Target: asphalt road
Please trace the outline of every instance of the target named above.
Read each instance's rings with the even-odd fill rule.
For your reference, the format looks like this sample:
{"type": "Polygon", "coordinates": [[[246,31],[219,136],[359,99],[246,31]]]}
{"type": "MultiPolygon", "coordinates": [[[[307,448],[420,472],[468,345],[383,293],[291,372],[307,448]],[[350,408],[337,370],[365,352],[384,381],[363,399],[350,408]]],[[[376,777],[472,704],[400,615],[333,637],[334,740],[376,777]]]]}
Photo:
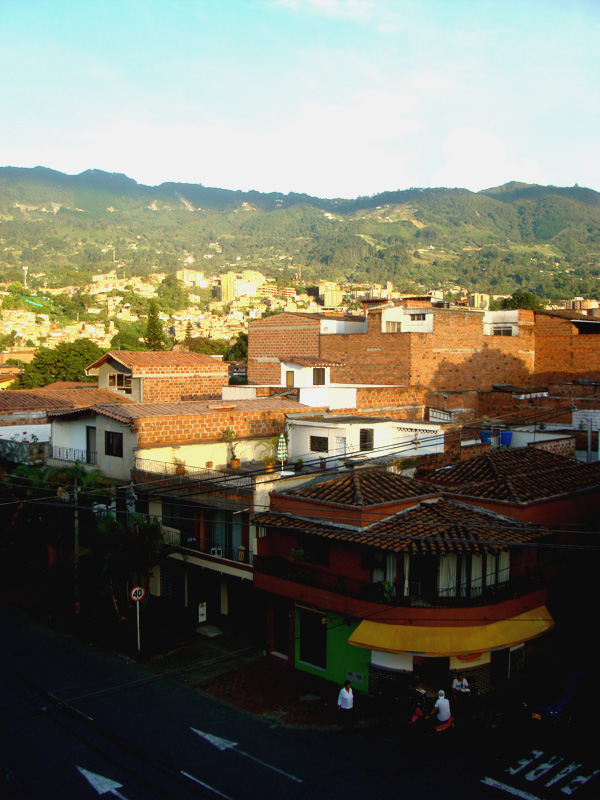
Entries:
{"type": "Polygon", "coordinates": [[[143,800],[157,798],[229,798],[233,800],[353,798],[500,798],[504,795],[547,800],[560,797],[597,798],[600,785],[598,756],[560,738],[546,738],[523,727],[513,730],[478,727],[432,737],[420,736],[411,730],[363,729],[352,732],[289,729],[273,725],[171,681],[151,675],[141,667],[109,655],[72,638],[44,628],[8,606],[0,605],[1,654],[0,659],[0,796],[6,800],[87,799],[101,796],[143,800]]]}

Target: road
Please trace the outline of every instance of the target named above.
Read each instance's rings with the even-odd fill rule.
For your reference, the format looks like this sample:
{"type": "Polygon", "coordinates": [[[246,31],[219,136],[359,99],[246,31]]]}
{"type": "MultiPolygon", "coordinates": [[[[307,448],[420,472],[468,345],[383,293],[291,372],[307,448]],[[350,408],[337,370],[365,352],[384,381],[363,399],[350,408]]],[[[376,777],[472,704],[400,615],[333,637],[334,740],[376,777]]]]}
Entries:
{"type": "Polygon", "coordinates": [[[458,730],[447,736],[422,738],[399,731],[363,729],[352,732],[286,729],[266,722],[185,687],[147,673],[141,666],[118,659],[65,635],[43,628],[9,607],[0,605],[1,654],[0,659],[0,796],[8,800],[90,799],[97,797],[148,800],[155,798],[201,798],[314,800],[320,798],[477,798],[501,800],[503,795],[544,800],[572,796],[583,799],[599,796],[598,757],[591,751],[583,754],[561,740],[541,740],[537,732],[494,730],[458,730]]]}

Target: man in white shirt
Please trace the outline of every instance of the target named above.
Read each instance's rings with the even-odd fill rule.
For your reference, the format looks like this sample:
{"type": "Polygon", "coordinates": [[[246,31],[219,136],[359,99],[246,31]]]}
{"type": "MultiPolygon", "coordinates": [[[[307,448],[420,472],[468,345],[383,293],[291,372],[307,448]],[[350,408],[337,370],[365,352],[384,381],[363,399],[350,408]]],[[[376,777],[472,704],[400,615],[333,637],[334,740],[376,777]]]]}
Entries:
{"type": "Polygon", "coordinates": [[[450,705],[448,699],[445,698],[445,694],[443,690],[438,691],[438,699],[435,704],[433,710],[429,716],[430,718],[437,711],[437,719],[440,723],[447,722],[451,716],[450,705]]]}
{"type": "Polygon", "coordinates": [[[470,694],[470,688],[466,678],[461,674],[454,678],[452,685],[453,693],[455,698],[457,699],[462,696],[470,694]]]}
{"type": "Polygon", "coordinates": [[[342,717],[345,729],[353,728],[353,694],[350,681],[346,680],[342,688],[339,693],[337,703],[338,711],[342,712],[342,717]]]}

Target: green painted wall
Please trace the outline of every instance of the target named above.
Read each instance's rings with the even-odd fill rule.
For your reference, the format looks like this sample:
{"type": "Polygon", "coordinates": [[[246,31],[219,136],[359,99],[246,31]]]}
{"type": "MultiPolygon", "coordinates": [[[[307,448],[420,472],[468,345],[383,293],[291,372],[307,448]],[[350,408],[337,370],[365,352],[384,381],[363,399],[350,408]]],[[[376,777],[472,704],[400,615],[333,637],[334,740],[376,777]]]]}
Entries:
{"type": "Polygon", "coordinates": [[[368,692],[369,665],[371,658],[370,650],[349,645],[347,640],[357,627],[360,621],[355,619],[348,626],[345,622],[348,618],[333,612],[327,612],[327,647],[326,670],[320,669],[299,661],[300,645],[300,624],[298,608],[295,610],[295,668],[322,677],[336,684],[341,686],[346,678],[346,673],[348,669],[363,675],[364,683],[360,685],[353,682],[353,690],[368,692]]]}

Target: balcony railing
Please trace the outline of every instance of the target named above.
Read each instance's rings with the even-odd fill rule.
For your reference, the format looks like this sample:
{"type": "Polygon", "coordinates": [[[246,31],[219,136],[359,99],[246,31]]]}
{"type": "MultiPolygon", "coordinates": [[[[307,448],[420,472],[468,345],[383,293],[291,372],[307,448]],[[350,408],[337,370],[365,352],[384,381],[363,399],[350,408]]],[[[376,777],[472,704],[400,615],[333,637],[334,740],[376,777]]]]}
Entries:
{"type": "Polygon", "coordinates": [[[254,556],[254,568],[256,572],[292,582],[310,586],[360,600],[397,606],[428,607],[448,607],[490,605],[523,595],[540,588],[540,581],[533,577],[513,579],[503,584],[482,589],[480,593],[469,596],[442,596],[433,591],[422,591],[418,583],[409,583],[410,594],[406,595],[399,593],[397,588],[388,582],[366,582],[333,573],[323,568],[300,562],[292,562],[282,557],[274,556],[254,556]]]}
{"type": "Polygon", "coordinates": [[[225,545],[213,546],[203,549],[200,546],[195,537],[189,537],[177,530],[163,526],[163,539],[165,543],[174,547],[180,547],[209,555],[214,557],[245,564],[252,564],[252,554],[246,547],[237,545],[225,545]]]}
{"type": "MultiPolygon", "coordinates": [[[[186,465],[181,477],[187,480],[218,482],[220,486],[231,487],[251,487],[253,483],[252,476],[234,475],[224,471],[191,466],[186,465]]],[[[136,457],[134,469],[154,475],[167,476],[178,476],[178,466],[171,462],[162,462],[136,457]]]]}
{"type": "Polygon", "coordinates": [[[0,439],[0,457],[15,464],[19,464],[33,466],[39,466],[45,464],[47,460],[50,447],[48,442],[26,442],[0,439]]]}
{"type": "Polygon", "coordinates": [[[52,446],[52,458],[58,460],[72,462],[78,461],[85,464],[96,465],[97,463],[97,452],[95,451],[59,446],[52,446]]]}

